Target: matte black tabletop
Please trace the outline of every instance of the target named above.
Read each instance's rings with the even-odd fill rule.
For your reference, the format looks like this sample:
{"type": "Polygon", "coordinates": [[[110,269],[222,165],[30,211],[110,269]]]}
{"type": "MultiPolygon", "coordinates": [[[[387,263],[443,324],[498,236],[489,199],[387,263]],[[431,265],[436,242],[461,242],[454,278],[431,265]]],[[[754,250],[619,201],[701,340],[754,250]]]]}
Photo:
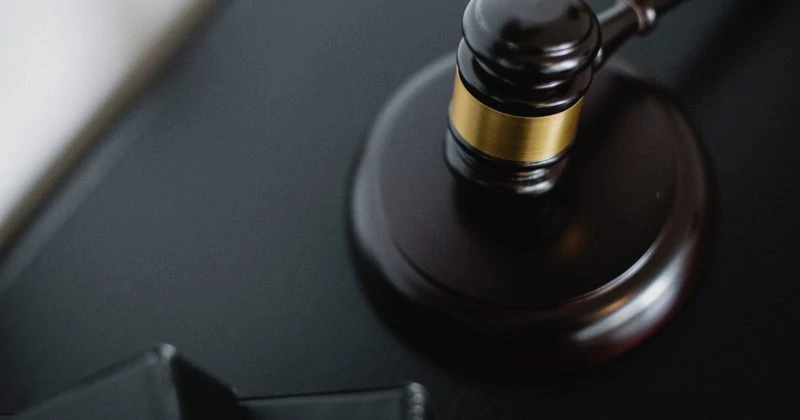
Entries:
{"type": "Polygon", "coordinates": [[[103,137],[0,262],[0,413],[11,413],[111,363],[160,342],[169,343],[247,396],[388,385],[413,379],[428,386],[441,419],[618,418],[707,418],[732,413],[741,418],[775,418],[794,406],[800,366],[794,343],[800,321],[800,283],[796,272],[800,210],[798,116],[800,106],[799,3],[786,1],[694,0],[667,18],[649,39],[635,40],[621,55],[673,91],[694,119],[714,163],[720,186],[720,227],[709,275],[685,309],[662,332],[618,360],[583,372],[509,380],[434,361],[399,339],[378,319],[360,288],[347,240],[347,212],[350,170],[369,124],[393,90],[424,64],[456,48],[465,1],[330,0],[314,2],[238,0],[221,6],[187,47],[103,137]]]}

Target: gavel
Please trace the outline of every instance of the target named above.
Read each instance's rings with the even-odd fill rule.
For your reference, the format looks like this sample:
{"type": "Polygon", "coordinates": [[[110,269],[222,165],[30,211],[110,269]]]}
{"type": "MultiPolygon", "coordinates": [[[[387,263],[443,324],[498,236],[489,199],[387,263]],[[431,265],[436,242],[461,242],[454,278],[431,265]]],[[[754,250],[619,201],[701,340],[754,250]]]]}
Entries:
{"type": "Polygon", "coordinates": [[[398,333],[419,336],[411,342],[472,364],[520,372],[555,371],[579,368],[606,361],[637,345],[664,325],[684,303],[702,275],[714,232],[715,182],[705,154],[689,119],[668,93],[612,55],[628,38],[650,32],[662,15],[682,2],[662,0],[624,0],[598,15],[582,0],[471,0],[462,19],[463,36],[456,51],[422,69],[394,94],[374,123],[355,172],[350,216],[354,249],[362,270],[362,283],[373,298],[375,309],[396,326],[398,333]]]}

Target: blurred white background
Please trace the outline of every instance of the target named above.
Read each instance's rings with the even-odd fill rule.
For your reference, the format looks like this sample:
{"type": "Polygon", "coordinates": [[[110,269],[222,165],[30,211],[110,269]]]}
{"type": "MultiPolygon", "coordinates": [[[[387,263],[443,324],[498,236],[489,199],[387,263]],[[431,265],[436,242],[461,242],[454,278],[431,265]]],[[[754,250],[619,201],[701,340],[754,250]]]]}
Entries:
{"type": "Polygon", "coordinates": [[[213,0],[1,0],[0,5],[0,246],[4,243],[15,227],[40,201],[43,195],[86,148],[102,126],[132,95],[204,12],[213,0]]]}

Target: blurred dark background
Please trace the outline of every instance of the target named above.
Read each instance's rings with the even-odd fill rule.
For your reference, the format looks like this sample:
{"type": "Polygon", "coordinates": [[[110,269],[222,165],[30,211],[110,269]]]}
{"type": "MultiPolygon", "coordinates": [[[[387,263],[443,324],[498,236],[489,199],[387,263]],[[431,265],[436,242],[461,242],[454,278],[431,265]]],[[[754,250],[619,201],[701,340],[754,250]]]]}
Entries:
{"type": "MultiPolygon", "coordinates": [[[[332,0],[295,2],[237,0],[222,3],[189,44],[117,120],[0,260],[0,413],[11,413],[125,356],[159,342],[169,342],[248,396],[385,385],[414,379],[428,386],[441,419],[704,417],[775,418],[794,407],[800,363],[793,344],[800,318],[795,301],[800,294],[795,268],[800,204],[796,110],[800,108],[800,57],[794,51],[800,36],[800,3],[790,1],[692,0],[663,20],[651,37],[632,41],[620,55],[673,92],[695,122],[715,166],[720,188],[720,231],[709,276],[683,312],[659,334],[624,357],[586,372],[508,381],[433,362],[398,340],[376,317],[359,287],[347,242],[346,219],[349,171],[367,128],[392,91],[423,65],[456,48],[465,1],[332,0]]],[[[610,1],[589,1],[599,10],[610,1]]]]}

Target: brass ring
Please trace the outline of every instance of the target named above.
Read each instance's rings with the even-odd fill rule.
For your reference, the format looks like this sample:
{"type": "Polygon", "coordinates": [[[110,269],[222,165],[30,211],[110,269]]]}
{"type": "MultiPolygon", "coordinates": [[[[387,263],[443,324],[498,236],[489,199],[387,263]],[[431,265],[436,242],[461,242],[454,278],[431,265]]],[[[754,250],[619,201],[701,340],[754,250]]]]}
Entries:
{"type": "Polygon", "coordinates": [[[571,144],[575,137],[583,102],[583,97],[571,107],[557,114],[541,117],[520,117],[498,111],[483,104],[467,91],[457,71],[450,111],[450,120],[453,128],[461,138],[478,150],[491,157],[518,162],[537,162],[550,160],[565,151],[571,144]]]}

